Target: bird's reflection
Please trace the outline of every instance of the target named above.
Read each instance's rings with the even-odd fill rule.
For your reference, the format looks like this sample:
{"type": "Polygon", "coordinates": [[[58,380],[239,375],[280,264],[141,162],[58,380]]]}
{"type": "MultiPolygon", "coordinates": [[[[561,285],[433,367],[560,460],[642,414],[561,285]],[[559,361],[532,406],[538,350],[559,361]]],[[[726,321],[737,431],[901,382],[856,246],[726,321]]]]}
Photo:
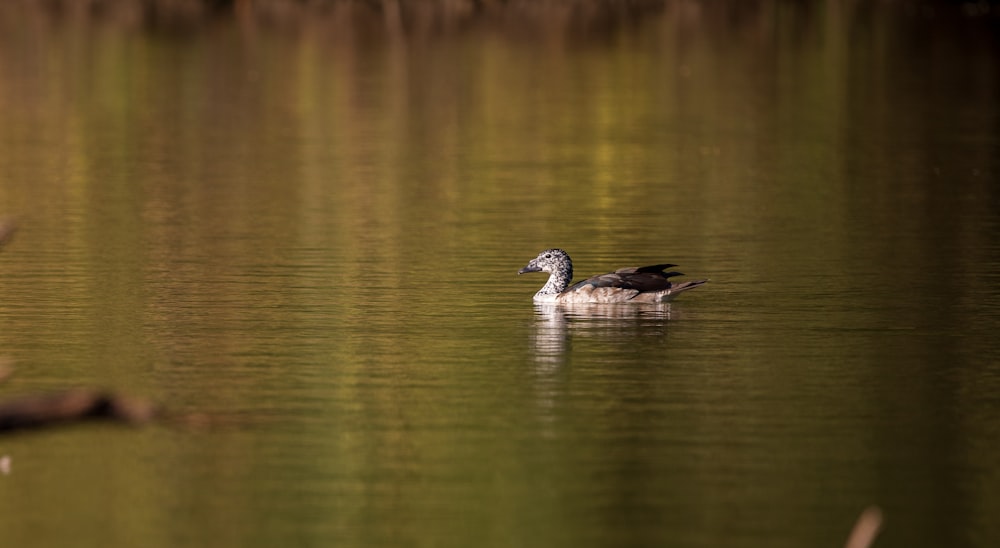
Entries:
{"type": "Polygon", "coordinates": [[[558,403],[564,399],[569,379],[569,368],[565,367],[570,358],[574,341],[597,342],[598,347],[608,345],[625,349],[634,349],[640,342],[636,338],[665,335],[667,322],[671,317],[670,303],[636,305],[580,304],[544,304],[536,303],[534,320],[531,332],[535,370],[535,398],[542,435],[553,437],[558,430],[554,425],[560,415],[558,403]]]}
{"type": "Polygon", "coordinates": [[[541,370],[556,368],[564,363],[568,346],[574,337],[590,337],[611,340],[621,340],[663,331],[671,315],[671,303],[618,305],[596,304],[547,304],[535,303],[535,320],[532,332],[535,363],[541,370]]]}

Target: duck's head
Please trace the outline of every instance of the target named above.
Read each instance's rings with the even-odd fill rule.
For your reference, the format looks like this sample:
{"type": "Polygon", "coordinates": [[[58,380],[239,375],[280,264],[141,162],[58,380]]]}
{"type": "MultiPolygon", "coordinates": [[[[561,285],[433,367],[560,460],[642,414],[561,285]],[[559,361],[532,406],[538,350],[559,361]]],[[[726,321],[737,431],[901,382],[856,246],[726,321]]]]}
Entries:
{"type": "Polygon", "coordinates": [[[517,272],[521,274],[532,272],[563,273],[569,272],[571,278],[572,268],[572,263],[568,254],[564,251],[560,249],[549,249],[539,253],[537,257],[533,259],[524,267],[517,272]]]}

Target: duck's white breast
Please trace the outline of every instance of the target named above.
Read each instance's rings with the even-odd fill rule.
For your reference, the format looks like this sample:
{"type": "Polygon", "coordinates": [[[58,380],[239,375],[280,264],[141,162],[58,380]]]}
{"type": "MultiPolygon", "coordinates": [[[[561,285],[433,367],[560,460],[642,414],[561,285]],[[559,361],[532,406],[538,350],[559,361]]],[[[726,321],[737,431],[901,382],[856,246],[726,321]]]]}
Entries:
{"type": "Polygon", "coordinates": [[[559,302],[558,300],[559,294],[548,294],[536,293],[533,298],[534,303],[554,303],[559,302]]]}

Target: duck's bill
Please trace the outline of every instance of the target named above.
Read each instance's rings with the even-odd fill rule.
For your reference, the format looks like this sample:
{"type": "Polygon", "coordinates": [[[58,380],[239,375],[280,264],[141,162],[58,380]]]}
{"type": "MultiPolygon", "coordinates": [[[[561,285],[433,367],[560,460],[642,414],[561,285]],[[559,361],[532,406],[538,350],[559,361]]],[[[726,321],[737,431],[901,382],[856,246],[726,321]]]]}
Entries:
{"type": "Polygon", "coordinates": [[[541,268],[537,266],[529,264],[518,271],[519,276],[521,274],[533,272],[537,272],[541,271],[541,268]]]}

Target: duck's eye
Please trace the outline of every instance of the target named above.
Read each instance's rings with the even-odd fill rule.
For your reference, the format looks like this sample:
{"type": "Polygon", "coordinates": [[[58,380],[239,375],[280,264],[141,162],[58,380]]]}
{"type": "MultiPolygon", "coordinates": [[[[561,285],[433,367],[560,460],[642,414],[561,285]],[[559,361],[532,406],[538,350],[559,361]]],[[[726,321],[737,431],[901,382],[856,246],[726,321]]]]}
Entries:
{"type": "Polygon", "coordinates": [[[549,259],[551,258],[551,254],[546,254],[544,257],[544,258],[549,259]]]}

